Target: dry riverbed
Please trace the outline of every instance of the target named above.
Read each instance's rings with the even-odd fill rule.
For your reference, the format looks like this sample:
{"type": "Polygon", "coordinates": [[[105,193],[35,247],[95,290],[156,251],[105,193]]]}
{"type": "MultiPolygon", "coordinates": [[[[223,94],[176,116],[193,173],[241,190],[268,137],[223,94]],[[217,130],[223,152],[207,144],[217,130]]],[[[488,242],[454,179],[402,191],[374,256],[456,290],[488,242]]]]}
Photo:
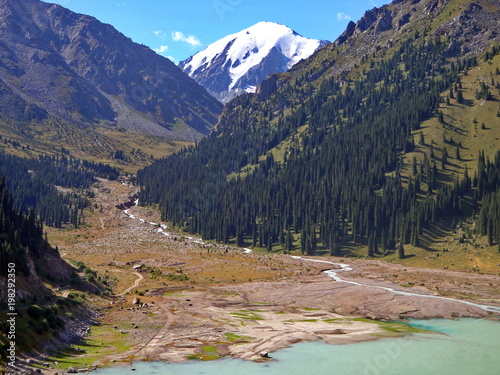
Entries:
{"type": "Polygon", "coordinates": [[[250,360],[266,361],[260,353],[270,353],[300,341],[322,340],[334,344],[371,340],[390,335],[407,334],[413,330],[404,325],[387,322],[397,319],[443,317],[482,317],[494,315],[480,308],[453,301],[395,294],[379,287],[388,287],[404,291],[462,299],[486,305],[500,306],[500,275],[496,274],[480,274],[416,268],[370,260],[320,258],[334,262],[351,264],[353,271],[337,273],[342,279],[362,283],[366,286],[354,285],[334,280],[323,273],[330,265],[299,260],[281,254],[245,253],[240,249],[207,243],[161,226],[156,210],[139,207],[130,207],[129,216],[114,206],[129,199],[135,192],[132,187],[116,182],[102,181],[96,189],[96,210],[87,219],[87,226],[76,231],[50,231],[50,241],[57,246],[67,260],[82,261],[101,275],[108,275],[114,286],[114,297],[87,298],[103,313],[98,326],[93,327],[83,349],[87,351],[57,358],[59,367],[45,372],[54,373],[64,367],[86,368],[93,364],[101,366],[138,360],[182,361],[188,359],[213,359],[227,355],[250,360]]]}

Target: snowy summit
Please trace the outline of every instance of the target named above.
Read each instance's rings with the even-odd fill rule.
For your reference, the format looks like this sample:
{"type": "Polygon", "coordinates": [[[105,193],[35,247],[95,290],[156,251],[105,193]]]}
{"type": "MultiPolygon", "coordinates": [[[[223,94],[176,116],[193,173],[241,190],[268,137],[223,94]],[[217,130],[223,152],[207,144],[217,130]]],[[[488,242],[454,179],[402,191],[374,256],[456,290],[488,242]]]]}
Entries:
{"type": "Polygon", "coordinates": [[[238,95],[245,92],[254,92],[259,83],[270,74],[286,71],[301,60],[308,57],[329,41],[309,39],[300,35],[286,26],[270,22],[261,22],[238,33],[227,36],[210,45],[206,49],[179,63],[180,68],[222,102],[226,102],[238,95]]]}

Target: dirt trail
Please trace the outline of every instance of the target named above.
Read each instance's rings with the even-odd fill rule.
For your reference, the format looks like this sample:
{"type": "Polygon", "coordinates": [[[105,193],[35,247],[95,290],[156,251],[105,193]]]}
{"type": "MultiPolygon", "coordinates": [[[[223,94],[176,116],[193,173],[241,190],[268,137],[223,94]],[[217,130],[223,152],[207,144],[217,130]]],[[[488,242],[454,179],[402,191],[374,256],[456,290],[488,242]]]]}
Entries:
{"type": "Polygon", "coordinates": [[[173,314],[169,310],[169,306],[163,302],[160,306],[164,313],[166,319],[165,323],[151,339],[143,344],[143,345],[132,354],[136,357],[149,358],[150,355],[154,355],[158,350],[165,342],[167,338],[171,335],[170,330],[174,318],[173,314]]]}
{"type": "Polygon", "coordinates": [[[144,279],[144,277],[141,273],[137,272],[131,272],[134,274],[138,277],[135,281],[133,285],[125,290],[125,291],[119,294],[116,295],[118,296],[122,296],[135,289],[139,286],[140,282],[144,279]]]}

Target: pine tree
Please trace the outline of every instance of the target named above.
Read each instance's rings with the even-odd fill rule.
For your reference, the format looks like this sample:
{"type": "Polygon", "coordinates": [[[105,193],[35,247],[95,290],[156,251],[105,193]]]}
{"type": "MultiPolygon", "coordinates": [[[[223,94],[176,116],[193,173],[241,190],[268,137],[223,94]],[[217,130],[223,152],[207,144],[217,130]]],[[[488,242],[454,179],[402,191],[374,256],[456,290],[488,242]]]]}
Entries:
{"type": "Polygon", "coordinates": [[[293,249],[293,236],[290,230],[287,231],[286,240],[286,247],[288,251],[294,250],[293,249]]]}
{"type": "Polygon", "coordinates": [[[405,257],[405,251],[403,243],[403,241],[401,240],[398,247],[398,258],[400,259],[404,259],[405,257]]]}
{"type": "Polygon", "coordinates": [[[448,158],[448,154],[447,150],[445,146],[443,146],[443,149],[441,161],[441,168],[442,170],[446,170],[446,166],[448,158]]]}
{"type": "Polygon", "coordinates": [[[439,123],[444,124],[445,124],[444,117],[443,113],[440,110],[438,113],[438,119],[439,123]]]}
{"type": "Polygon", "coordinates": [[[374,255],[374,251],[373,238],[371,235],[368,240],[368,257],[373,257],[374,255]]]}

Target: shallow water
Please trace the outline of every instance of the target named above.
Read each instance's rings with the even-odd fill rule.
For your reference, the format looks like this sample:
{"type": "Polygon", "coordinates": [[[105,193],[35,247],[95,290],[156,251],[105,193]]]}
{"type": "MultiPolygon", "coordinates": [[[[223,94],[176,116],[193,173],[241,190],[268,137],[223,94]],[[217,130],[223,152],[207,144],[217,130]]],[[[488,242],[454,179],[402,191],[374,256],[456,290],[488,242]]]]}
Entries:
{"type": "Polygon", "coordinates": [[[322,342],[300,343],[272,354],[274,361],[263,364],[229,358],[208,362],[195,361],[178,364],[170,364],[158,362],[147,362],[135,363],[131,366],[102,369],[94,373],[101,375],[115,375],[129,373],[142,375],[165,374],[179,375],[188,374],[221,375],[252,374],[287,375],[321,374],[336,375],[387,375],[391,374],[406,375],[436,374],[443,375],[480,374],[491,375],[500,373],[500,323],[486,320],[472,319],[450,320],[436,319],[432,320],[415,320],[409,323],[415,327],[440,333],[438,334],[416,334],[402,338],[383,339],[371,342],[343,345],[329,345],[322,342]]]}

